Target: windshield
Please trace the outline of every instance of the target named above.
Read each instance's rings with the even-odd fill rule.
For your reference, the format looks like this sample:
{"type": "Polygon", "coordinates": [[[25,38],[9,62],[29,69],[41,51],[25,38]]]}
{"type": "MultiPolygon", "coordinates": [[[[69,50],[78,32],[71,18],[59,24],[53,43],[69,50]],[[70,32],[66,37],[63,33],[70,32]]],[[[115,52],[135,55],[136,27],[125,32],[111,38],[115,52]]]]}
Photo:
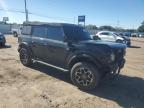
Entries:
{"type": "Polygon", "coordinates": [[[119,34],[115,33],[113,34],[116,36],[121,36],[119,34]]]}
{"type": "Polygon", "coordinates": [[[64,27],[64,32],[68,39],[79,41],[86,40],[91,40],[92,38],[90,36],[89,32],[83,28],[78,26],[64,26],[63,29],[64,27]]]}

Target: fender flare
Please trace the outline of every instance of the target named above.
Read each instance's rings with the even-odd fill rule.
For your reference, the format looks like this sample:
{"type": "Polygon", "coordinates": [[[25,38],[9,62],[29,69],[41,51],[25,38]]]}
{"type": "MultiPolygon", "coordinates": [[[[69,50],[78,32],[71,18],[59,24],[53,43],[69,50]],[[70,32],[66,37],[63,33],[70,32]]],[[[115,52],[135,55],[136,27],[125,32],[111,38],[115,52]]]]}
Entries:
{"type": "Polygon", "coordinates": [[[29,48],[29,47],[28,43],[24,42],[23,42],[21,43],[20,43],[18,47],[18,52],[22,46],[23,47],[29,48]]]}
{"type": "Polygon", "coordinates": [[[29,43],[23,42],[19,44],[18,51],[19,52],[22,47],[24,47],[28,49],[32,52],[32,50],[30,46],[27,44],[29,43]]]}
{"type": "Polygon", "coordinates": [[[84,61],[94,63],[92,64],[96,65],[97,69],[98,68],[101,66],[100,63],[91,56],[87,54],[81,54],[77,55],[73,55],[68,61],[67,65],[69,68],[70,70],[74,64],[81,61],[84,61]]]}

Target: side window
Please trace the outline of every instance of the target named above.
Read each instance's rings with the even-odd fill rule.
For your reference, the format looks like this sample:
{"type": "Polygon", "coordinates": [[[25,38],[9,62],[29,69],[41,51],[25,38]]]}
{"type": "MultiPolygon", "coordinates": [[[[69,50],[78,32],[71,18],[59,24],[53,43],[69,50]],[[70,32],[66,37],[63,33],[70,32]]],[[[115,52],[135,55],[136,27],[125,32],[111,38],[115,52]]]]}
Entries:
{"type": "Polygon", "coordinates": [[[38,37],[44,38],[46,35],[46,27],[44,26],[33,26],[33,36],[38,37]]]}
{"type": "Polygon", "coordinates": [[[59,40],[59,41],[63,41],[64,35],[64,33],[62,27],[58,26],[49,26],[47,29],[47,35],[48,39],[59,40]]]}
{"type": "Polygon", "coordinates": [[[31,26],[23,26],[22,30],[22,34],[25,35],[30,35],[31,33],[31,26]]]}
{"type": "Polygon", "coordinates": [[[109,35],[109,33],[105,32],[101,33],[99,34],[101,35],[109,35]]]}

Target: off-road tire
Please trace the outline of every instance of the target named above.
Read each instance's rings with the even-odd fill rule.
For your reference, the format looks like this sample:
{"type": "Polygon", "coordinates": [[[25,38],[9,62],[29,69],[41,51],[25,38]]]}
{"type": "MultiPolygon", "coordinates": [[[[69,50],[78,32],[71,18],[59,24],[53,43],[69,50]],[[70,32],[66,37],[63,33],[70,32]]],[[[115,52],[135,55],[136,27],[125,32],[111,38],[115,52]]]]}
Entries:
{"type": "Polygon", "coordinates": [[[23,65],[28,67],[32,65],[33,63],[31,53],[29,49],[24,47],[22,49],[21,47],[19,54],[20,60],[23,65]]]}
{"type": "Polygon", "coordinates": [[[74,84],[80,89],[85,90],[93,90],[99,85],[100,79],[100,74],[94,65],[90,63],[86,62],[79,62],[77,63],[72,67],[71,72],[71,79],[74,84]],[[87,70],[88,68],[88,71],[86,71],[90,73],[87,73],[86,73],[88,80],[86,80],[91,82],[87,85],[84,85],[84,84],[85,83],[89,83],[84,80],[81,82],[79,82],[77,78],[79,78],[79,80],[81,80],[77,75],[78,73],[77,72],[81,69],[83,68],[87,70]],[[79,83],[83,83],[82,85],[79,83]]]}

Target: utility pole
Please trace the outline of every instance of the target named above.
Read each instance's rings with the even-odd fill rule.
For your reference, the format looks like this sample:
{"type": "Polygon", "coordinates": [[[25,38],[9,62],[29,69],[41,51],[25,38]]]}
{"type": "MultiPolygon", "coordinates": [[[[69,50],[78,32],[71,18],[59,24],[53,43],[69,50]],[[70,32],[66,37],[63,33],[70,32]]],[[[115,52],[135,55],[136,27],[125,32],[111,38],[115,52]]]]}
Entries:
{"type": "Polygon", "coordinates": [[[117,32],[119,32],[119,28],[120,22],[118,19],[117,24],[117,32]]]}
{"type": "Polygon", "coordinates": [[[28,11],[27,6],[27,2],[28,1],[24,0],[25,4],[25,9],[26,21],[26,22],[30,21],[28,19],[28,11]]]}
{"type": "Polygon", "coordinates": [[[119,27],[120,23],[119,19],[117,22],[117,27],[119,27]]]}

